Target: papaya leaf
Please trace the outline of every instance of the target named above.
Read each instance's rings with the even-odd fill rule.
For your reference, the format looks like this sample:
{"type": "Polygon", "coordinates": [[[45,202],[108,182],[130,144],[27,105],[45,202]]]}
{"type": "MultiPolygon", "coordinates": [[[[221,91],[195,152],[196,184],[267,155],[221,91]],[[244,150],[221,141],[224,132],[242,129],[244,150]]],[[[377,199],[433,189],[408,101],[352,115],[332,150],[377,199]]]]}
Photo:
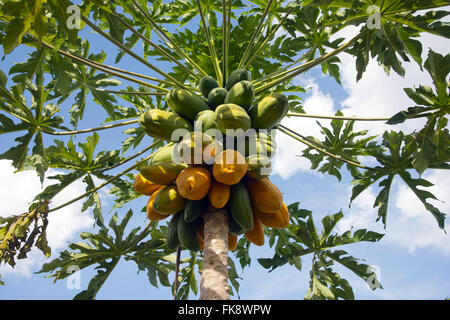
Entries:
{"type": "Polygon", "coordinates": [[[324,255],[335,261],[339,263],[354,273],[362,279],[367,282],[370,280],[374,281],[378,285],[373,287],[372,286],[372,290],[379,289],[383,288],[376,277],[377,276],[369,265],[359,262],[359,260],[349,255],[346,251],[342,250],[330,251],[324,251],[324,255]],[[369,279],[373,277],[375,279],[369,279]]]}
{"type": "Polygon", "coordinates": [[[291,217],[296,223],[291,223],[287,229],[269,229],[269,237],[276,235],[277,249],[273,258],[263,258],[257,259],[261,266],[271,271],[288,263],[294,264],[299,271],[301,270],[301,257],[313,253],[313,261],[310,273],[310,285],[304,299],[354,299],[353,290],[349,283],[332,269],[333,260],[339,262],[365,280],[372,276],[369,271],[363,269],[369,267],[361,264],[353,257],[340,257],[347,252],[340,250],[331,251],[336,247],[363,241],[374,242],[381,240],[384,235],[363,229],[354,232],[350,230],[338,235],[332,232],[343,216],[342,210],[335,214],[325,216],[322,220],[322,230],[319,238],[312,216],[312,212],[304,209],[299,209],[299,202],[291,204],[288,208],[291,217]]]}
{"type": "Polygon", "coordinates": [[[422,179],[413,179],[409,172],[405,171],[399,174],[402,179],[420,200],[423,204],[426,209],[431,213],[436,220],[440,228],[445,232],[445,222],[446,214],[442,213],[439,209],[435,207],[426,200],[431,199],[438,200],[432,193],[418,188],[419,186],[428,187],[432,186],[433,184],[426,180],[422,179]]]}
{"type": "MultiPolygon", "coordinates": [[[[372,141],[376,136],[370,136],[366,137],[367,131],[353,132],[354,120],[346,121],[338,119],[331,120],[331,130],[317,122],[321,129],[321,132],[324,136],[324,140],[320,141],[313,137],[308,137],[316,146],[348,160],[358,162],[358,156],[367,155],[369,150],[375,151],[379,148],[372,141]],[[358,137],[364,137],[359,140],[358,137]]],[[[322,153],[317,153],[314,148],[308,147],[303,152],[302,156],[311,161],[311,169],[317,170],[325,174],[326,173],[333,175],[340,181],[342,177],[340,171],[345,162],[334,158],[322,153]]],[[[347,168],[353,176],[359,174],[359,170],[351,165],[347,164],[347,168]]],[[[338,111],[335,116],[343,116],[342,112],[338,111]]]]}
{"type": "Polygon", "coordinates": [[[8,263],[10,266],[14,267],[16,263],[14,259],[25,259],[33,247],[36,247],[42,251],[47,258],[51,255],[51,251],[46,239],[46,230],[48,223],[47,217],[48,211],[48,201],[43,201],[35,209],[20,215],[14,215],[4,218],[0,216],[0,262],[8,263]]]}
{"type": "MultiPolygon", "coordinates": [[[[133,213],[130,209],[119,223],[116,212],[112,217],[109,223],[109,229],[105,226],[100,228],[99,232],[95,234],[84,232],[80,235],[82,241],[68,245],[70,250],[65,250],[60,253],[59,257],[43,265],[41,270],[36,273],[49,273],[46,278],[54,278],[55,281],[64,279],[71,275],[72,270],[81,270],[88,267],[95,267],[97,274],[91,279],[87,289],[82,291],[73,298],[76,299],[95,299],[99,291],[120,260],[122,256],[137,262],[138,257],[146,257],[137,254],[150,254],[159,246],[155,245],[155,239],[150,240],[154,244],[150,246],[139,241],[150,233],[139,234],[140,227],[134,228],[127,234],[124,232],[133,213]],[[134,252],[135,256],[127,256],[127,254],[134,252]]],[[[157,258],[161,258],[163,254],[158,254],[157,258]]],[[[161,265],[159,269],[165,269],[161,265]]]]}
{"type": "Polygon", "coordinates": [[[449,14],[445,11],[433,10],[428,11],[424,14],[413,15],[412,12],[424,9],[433,9],[445,6],[445,1],[421,1],[417,0],[404,2],[395,0],[375,1],[362,0],[358,1],[339,1],[317,0],[305,2],[310,6],[325,8],[340,9],[337,13],[325,20],[328,27],[340,26],[341,28],[347,25],[363,26],[360,32],[366,32],[365,36],[352,48],[347,51],[356,56],[357,80],[360,80],[367,67],[370,58],[376,58],[388,74],[392,70],[402,76],[406,73],[400,60],[409,61],[410,57],[422,67],[422,45],[416,38],[422,33],[429,33],[448,38],[449,32],[448,23],[440,21],[449,14]],[[370,19],[375,17],[376,14],[377,24],[368,30],[370,19]]]}

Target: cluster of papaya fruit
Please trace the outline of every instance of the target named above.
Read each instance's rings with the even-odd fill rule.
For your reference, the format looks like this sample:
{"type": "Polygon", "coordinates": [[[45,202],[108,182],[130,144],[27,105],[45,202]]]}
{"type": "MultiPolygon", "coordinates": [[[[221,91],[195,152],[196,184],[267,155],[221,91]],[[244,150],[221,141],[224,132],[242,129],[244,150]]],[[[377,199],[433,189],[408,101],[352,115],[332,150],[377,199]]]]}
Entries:
{"type": "Polygon", "coordinates": [[[140,173],[135,177],[134,187],[137,192],[150,196],[147,205],[147,216],[152,221],[157,221],[171,217],[167,231],[167,242],[169,249],[175,249],[180,245],[190,250],[203,250],[204,214],[215,209],[227,209],[229,226],[228,245],[230,250],[236,250],[238,236],[244,234],[249,241],[260,246],[264,244],[264,226],[275,228],[286,228],[289,223],[289,213],[279,190],[268,178],[271,167],[270,158],[274,155],[276,146],[270,135],[260,129],[271,129],[287,114],[288,102],[285,96],[273,92],[254,105],[255,94],[248,71],[240,69],[233,72],[228,79],[225,88],[221,88],[215,79],[206,76],[199,83],[199,89],[205,99],[184,89],[172,89],[165,100],[172,111],[157,109],[148,110],[141,116],[139,123],[148,135],[170,141],[167,145],[158,150],[146,165],[139,168],[140,173]],[[223,148],[222,143],[209,135],[207,130],[218,130],[227,136],[228,129],[245,131],[252,129],[261,130],[255,134],[255,139],[246,140],[244,149],[239,151],[234,148],[223,148]],[[180,141],[180,136],[172,134],[178,129],[186,130],[189,134],[180,141]],[[199,152],[201,156],[199,161],[196,157],[199,152]]]}

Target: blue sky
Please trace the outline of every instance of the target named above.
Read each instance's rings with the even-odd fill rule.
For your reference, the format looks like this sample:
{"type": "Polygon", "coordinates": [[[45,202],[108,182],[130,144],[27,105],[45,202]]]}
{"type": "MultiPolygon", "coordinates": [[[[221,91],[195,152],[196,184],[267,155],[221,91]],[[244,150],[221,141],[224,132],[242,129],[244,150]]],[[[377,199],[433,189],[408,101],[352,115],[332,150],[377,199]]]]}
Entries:
{"type": "MultiPolygon", "coordinates": [[[[352,226],[356,229],[364,228],[387,234],[379,243],[359,243],[342,248],[355,257],[363,259],[378,270],[384,290],[370,291],[365,281],[337,265],[335,270],[353,285],[356,299],[443,299],[450,296],[450,240],[436,225],[435,221],[411,193],[398,180],[394,184],[389,210],[387,231],[376,219],[376,211],[372,207],[378,190],[376,186],[368,190],[349,207],[351,188],[349,175],[345,174],[340,182],[334,177],[311,171],[309,161],[297,157],[303,146],[278,132],[277,141],[279,148],[273,162],[275,171],[271,180],[280,188],[287,204],[299,201],[302,208],[313,211],[316,224],[325,215],[343,210],[345,216],[336,228],[342,233],[352,226]]],[[[405,79],[393,74],[389,78],[375,62],[371,63],[364,78],[357,84],[353,58],[343,55],[342,59],[342,86],[322,75],[319,68],[296,78],[294,82],[312,89],[303,95],[306,112],[318,114],[333,114],[338,109],[342,109],[345,115],[374,116],[389,116],[412,105],[401,89],[431,83],[429,77],[413,64],[406,64],[407,73],[405,79]]],[[[308,287],[311,256],[302,258],[303,272],[287,265],[269,273],[258,264],[256,258],[273,256],[273,251],[267,244],[263,247],[251,246],[252,267],[237,272],[242,276],[240,294],[241,299],[303,299],[308,287]]],[[[40,274],[34,274],[46,260],[40,253],[33,251],[29,259],[19,262],[15,269],[1,266],[0,270],[5,286],[0,286],[0,299],[70,299],[81,290],[70,290],[64,280],[56,283],[40,274]]],[[[150,286],[145,272],[138,273],[137,265],[122,260],[98,294],[97,299],[171,299],[170,288],[150,286]]],[[[8,161],[0,160],[0,216],[22,213],[40,189],[39,180],[33,172],[14,173],[8,161]]],[[[51,259],[56,258],[69,242],[79,241],[79,232],[92,230],[93,221],[91,211],[81,213],[81,201],[51,214],[49,218],[49,241],[53,251],[51,259]]],[[[442,202],[432,202],[444,212],[449,213],[450,178],[448,172],[429,172],[424,176],[436,185],[431,189],[442,202]]],[[[123,127],[102,132],[98,150],[118,148],[124,139],[123,127]]],[[[132,207],[134,214],[130,228],[137,225],[146,226],[147,220],[141,209],[147,200],[141,197],[118,211],[120,218],[132,207]]],[[[79,129],[99,126],[98,119],[103,119],[105,114],[101,108],[92,101],[88,105],[84,119],[79,124],[79,129]]],[[[285,119],[283,123],[307,135],[319,135],[318,125],[311,119],[285,119]]],[[[424,57],[429,46],[442,54],[448,54],[449,41],[432,36],[423,36],[424,57]]],[[[97,35],[90,33],[91,51],[96,51],[95,45],[108,52],[106,63],[112,65],[117,51],[97,35]]],[[[20,46],[1,62],[0,69],[6,73],[13,63],[24,61],[27,50],[20,46]]],[[[55,206],[84,192],[84,185],[75,182],[54,201],[55,206]]],[[[132,59],[125,57],[118,66],[157,77],[151,70],[145,70],[132,59]]],[[[367,129],[378,135],[388,128],[381,123],[357,123],[355,130],[367,129]]],[[[104,217],[109,220],[113,197],[103,190],[104,217]]],[[[85,289],[96,270],[86,269],[81,272],[81,289],[85,289]]],[[[12,146],[14,135],[1,135],[0,154],[12,146]]],[[[409,132],[420,123],[416,122],[393,128],[409,132]]],[[[69,98],[62,106],[62,112],[67,112],[73,104],[69,98]]],[[[355,30],[348,28],[341,33],[349,40],[355,30]]],[[[83,141],[88,135],[75,137],[76,142],[83,141]]],[[[151,143],[151,138],[146,138],[143,145],[151,143]]],[[[53,137],[48,137],[47,146],[51,144],[53,137]]],[[[86,35],[89,31],[87,26],[82,32],[86,35]]],[[[59,172],[52,169],[49,175],[59,172]]],[[[46,180],[45,186],[53,182],[46,180]]]]}

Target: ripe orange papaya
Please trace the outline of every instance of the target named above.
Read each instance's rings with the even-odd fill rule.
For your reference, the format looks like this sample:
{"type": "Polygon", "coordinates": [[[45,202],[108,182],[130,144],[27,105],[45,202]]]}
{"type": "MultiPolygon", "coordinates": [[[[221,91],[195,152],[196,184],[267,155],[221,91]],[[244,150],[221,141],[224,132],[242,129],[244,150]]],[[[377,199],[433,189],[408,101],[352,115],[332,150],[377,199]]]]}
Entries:
{"type": "Polygon", "coordinates": [[[254,213],[258,218],[261,222],[263,224],[268,227],[281,229],[289,226],[289,219],[290,217],[289,212],[287,206],[283,202],[283,204],[280,210],[274,213],[269,213],[261,211],[255,208],[253,210],[254,213]]]}
{"type": "Polygon", "coordinates": [[[209,171],[206,167],[202,166],[193,166],[187,168],[180,172],[176,180],[176,184],[180,194],[183,197],[190,200],[199,200],[205,197],[208,193],[212,182],[211,175],[209,171]]]}
{"type": "Polygon", "coordinates": [[[214,162],[213,167],[213,175],[216,181],[224,184],[231,185],[237,184],[243,178],[247,171],[248,166],[242,154],[235,150],[231,149],[226,149],[217,155],[214,162]]]}
{"type": "Polygon", "coordinates": [[[134,190],[139,193],[142,194],[150,196],[157,190],[162,186],[154,183],[145,178],[140,174],[140,173],[136,175],[133,186],[134,190]]]}
{"type": "Polygon", "coordinates": [[[282,206],[283,202],[283,198],[281,193],[279,189],[267,178],[257,179],[246,177],[245,182],[251,198],[252,206],[261,211],[265,212],[274,213],[280,210],[282,206]]]}
{"type": "Polygon", "coordinates": [[[231,251],[235,251],[237,248],[237,236],[229,232],[228,235],[228,249],[231,251]]]}
{"type": "Polygon", "coordinates": [[[220,183],[216,181],[212,181],[211,187],[208,194],[211,205],[216,208],[224,208],[227,203],[229,199],[230,193],[230,186],[225,184],[220,183]]]}
{"type": "Polygon", "coordinates": [[[258,218],[254,213],[253,215],[253,229],[245,232],[245,237],[251,242],[259,246],[265,245],[264,244],[264,230],[263,226],[258,218]]]}

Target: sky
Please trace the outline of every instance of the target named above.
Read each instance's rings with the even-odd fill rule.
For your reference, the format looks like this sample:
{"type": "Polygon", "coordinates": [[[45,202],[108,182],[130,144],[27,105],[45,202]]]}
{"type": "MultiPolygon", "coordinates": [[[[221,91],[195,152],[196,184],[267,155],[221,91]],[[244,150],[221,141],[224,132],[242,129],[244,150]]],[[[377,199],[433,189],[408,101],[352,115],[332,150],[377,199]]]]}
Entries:
{"type": "MultiPolygon", "coordinates": [[[[351,189],[351,177],[344,172],[341,183],[334,177],[311,171],[309,160],[298,157],[304,147],[287,136],[277,133],[278,150],[273,160],[274,171],[271,178],[283,194],[285,203],[300,202],[301,207],[312,211],[317,223],[325,215],[343,211],[344,217],[337,226],[337,231],[366,229],[386,234],[380,242],[346,245],[343,249],[373,267],[383,286],[381,290],[372,291],[365,282],[344,268],[336,265],[335,270],[352,284],[356,299],[443,299],[450,296],[450,239],[437,225],[436,221],[409,189],[400,180],[395,180],[392,188],[386,229],[376,219],[378,211],[372,207],[379,190],[376,185],[363,192],[349,208],[351,189]]],[[[329,115],[341,110],[345,115],[372,116],[390,116],[413,105],[402,89],[431,83],[429,76],[413,63],[406,63],[406,76],[402,78],[393,72],[389,77],[376,62],[372,61],[362,79],[357,84],[354,58],[345,54],[340,56],[342,85],[323,75],[317,68],[294,79],[294,83],[310,88],[302,97],[306,113],[329,115]]],[[[273,257],[273,250],[267,243],[262,247],[250,246],[252,267],[237,271],[241,277],[239,295],[241,299],[304,299],[309,283],[310,255],[302,259],[303,267],[301,272],[291,266],[285,265],[269,273],[257,263],[256,258],[273,257]]],[[[35,274],[47,260],[41,253],[33,249],[28,259],[19,261],[14,269],[0,265],[0,273],[6,286],[0,286],[0,299],[70,299],[88,285],[90,278],[97,272],[91,268],[80,271],[80,289],[74,289],[70,282],[63,280],[55,283],[41,274],[35,274]]],[[[96,299],[171,299],[170,289],[165,287],[155,288],[150,285],[144,271],[139,273],[136,264],[122,260],[98,294],[96,299]]],[[[0,217],[25,212],[29,203],[42,188],[34,171],[15,172],[9,161],[0,159],[0,217]]],[[[79,234],[84,231],[95,231],[91,210],[81,213],[82,202],[77,202],[49,215],[48,238],[53,260],[71,242],[79,241],[79,234]]],[[[442,201],[429,201],[445,213],[450,213],[450,176],[448,172],[426,171],[424,178],[435,184],[430,190],[442,201]]],[[[314,119],[284,118],[283,124],[306,135],[320,136],[320,130],[314,119]]],[[[142,196],[118,211],[119,219],[131,208],[135,211],[130,227],[147,223],[145,215],[140,211],[147,201],[142,196]]],[[[420,39],[424,45],[424,61],[429,47],[445,56],[449,50],[449,41],[428,34],[420,39]]],[[[123,127],[100,133],[102,138],[98,150],[105,148],[117,148],[124,138],[123,127]]],[[[79,128],[87,128],[99,125],[97,119],[104,117],[104,112],[93,101],[88,107],[89,116],[80,121],[79,128]]],[[[59,194],[51,205],[61,204],[84,192],[85,188],[82,182],[76,182],[59,194]]],[[[0,64],[0,69],[6,73],[12,64],[25,60],[26,49],[18,48],[0,64]]],[[[369,134],[380,134],[388,128],[382,123],[356,122],[355,130],[369,130],[369,134]]],[[[105,219],[109,220],[113,199],[104,188],[101,193],[105,219]]],[[[0,154],[13,145],[14,135],[1,135],[0,154]]],[[[410,132],[422,123],[418,120],[391,128],[410,132]]],[[[125,57],[121,65],[136,71],[145,72],[131,59],[125,57]]],[[[346,27],[339,36],[350,39],[356,30],[346,27]]],[[[97,35],[89,34],[103,49],[108,45],[97,35]]],[[[112,64],[115,55],[109,49],[107,63],[112,64]]],[[[69,110],[72,104],[69,100],[63,104],[63,111],[69,110]]],[[[62,174],[61,170],[50,169],[47,175],[62,174]]],[[[54,182],[46,178],[43,188],[54,182]]],[[[330,125],[328,120],[319,120],[324,125],[330,125]]],[[[86,136],[78,137],[76,142],[85,140],[86,136]]],[[[47,145],[52,144],[52,138],[46,138],[47,145]]],[[[147,137],[144,143],[150,143],[151,139],[147,137]]]]}

